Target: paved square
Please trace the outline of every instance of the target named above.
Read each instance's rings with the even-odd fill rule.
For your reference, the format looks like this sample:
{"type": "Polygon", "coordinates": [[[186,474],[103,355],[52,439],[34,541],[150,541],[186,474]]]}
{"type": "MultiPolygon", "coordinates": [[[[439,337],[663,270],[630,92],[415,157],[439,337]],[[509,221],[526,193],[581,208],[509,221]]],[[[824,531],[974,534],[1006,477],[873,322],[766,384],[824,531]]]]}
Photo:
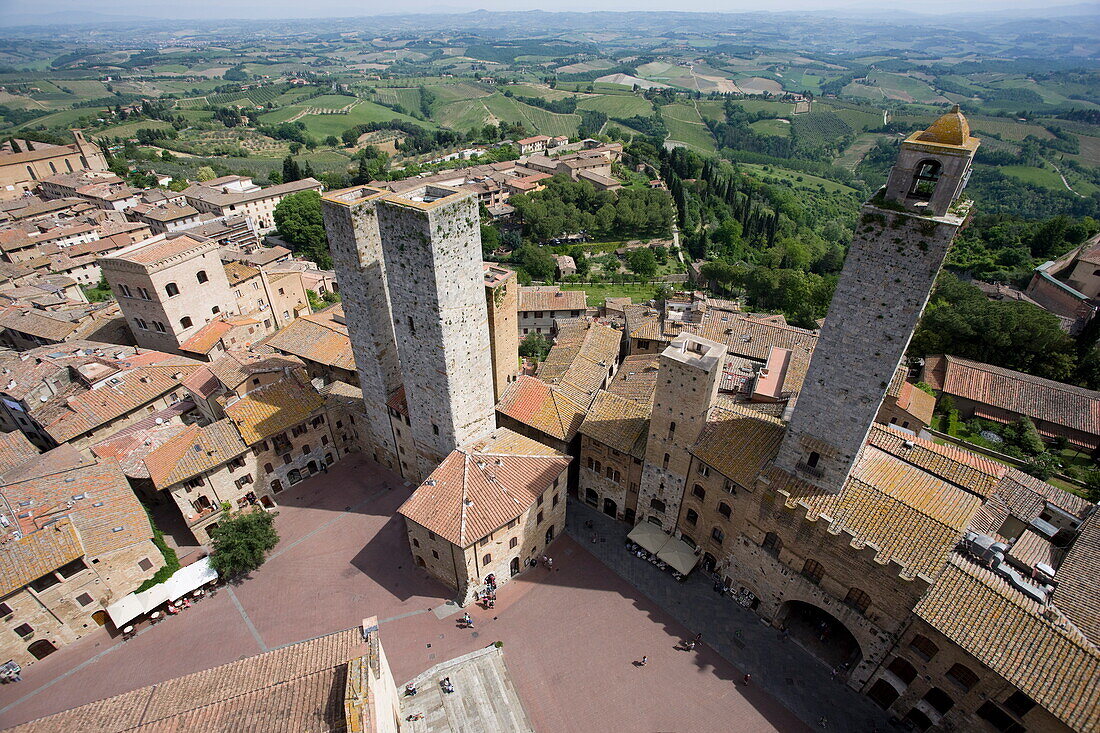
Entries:
{"type": "Polygon", "coordinates": [[[393,513],[412,490],[398,478],[357,455],[280,495],[281,511],[277,524],[282,540],[266,564],[242,585],[224,587],[189,610],[122,642],[101,630],[25,669],[22,683],[0,686],[0,724],[6,726],[287,644],[357,625],[367,615],[381,618],[381,637],[399,684],[442,662],[502,640],[507,666],[534,728],[540,731],[628,730],[633,731],[795,731],[807,728],[761,687],[736,684],[745,673],[705,644],[692,653],[676,650],[678,642],[694,634],[568,536],[553,544],[554,570],[535,568],[501,589],[496,610],[472,609],[475,630],[458,629],[453,616],[442,619],[432,611],[447,600],[446,589],[412,565],[401,522],[393,513]],[[644,654],[650,661],[643,669],[631,664],[644,654]]]}

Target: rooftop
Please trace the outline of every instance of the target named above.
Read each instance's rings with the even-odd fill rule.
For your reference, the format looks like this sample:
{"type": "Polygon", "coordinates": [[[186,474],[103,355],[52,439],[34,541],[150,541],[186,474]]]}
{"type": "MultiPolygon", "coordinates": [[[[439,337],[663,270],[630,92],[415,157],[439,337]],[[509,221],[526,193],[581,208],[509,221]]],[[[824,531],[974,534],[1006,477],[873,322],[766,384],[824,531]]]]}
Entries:
{"type": "Polygon", "coordinates": [[[255,389],[225,406],[225,412],[237,427],[246,444],[252,445],[301,423],[313,416],[324,404],[323,399],[302,375],[286,378],[267,386],[255,389]]]}

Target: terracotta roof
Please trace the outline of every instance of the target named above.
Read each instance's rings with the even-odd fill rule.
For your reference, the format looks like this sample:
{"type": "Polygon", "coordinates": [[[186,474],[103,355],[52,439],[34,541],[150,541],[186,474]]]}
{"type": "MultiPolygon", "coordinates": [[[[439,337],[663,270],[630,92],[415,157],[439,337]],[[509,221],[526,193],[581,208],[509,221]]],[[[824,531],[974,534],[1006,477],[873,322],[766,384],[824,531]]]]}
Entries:
{"type": "Polygon", "coordinates": [[[75,558],[84,555],[94,558],[152,538],[152,531],[148,518],[115,460],[85,458],[69,445],[62,445],[0,475],[0,494],[16,516],[8,517],[13,526],[4,530],[7,537],[0,545],[0,597],[75,558]],[[17,540],[10,533],[16,529],[22,532],[22,538],[17,540]]]}
{"type": "Polygon", "coordinates": [[[260,274],[260,270],[237,261],[223,262],[223,267],[230,285],[235,286],[260,274]]]}
{"type": "Polygon", "coordinates": [[[518,303],[518,312],[529,311],[576,310],[585,311],[587,302],[585,290],[574,290],[562,291],[556,287],[536,286],[527,286],[519,288],[518,303]]]}
{"type": "Polygon", "coordinates": [[[324,404],[323,399],[308,382],[302,383],[298,377],[288,377],[270,385],[253,390],[225,407],[226,414],[236,425],[246,444],[251,445],[299,424],[313,416],[324,404]]]}
{"type": "Polygon", "coordinates": [[[232,331],[235,326],[222,316],[219,316],[206,324],[185,341],[180,344],[180,350],[196,354],[206,355],[226,334],[232,331]]]}
{"type": "Polygon", "coordinates": [[[777,453],[784,433],[781,421],[748,410],[714,409],[706,426],[691,451],[701,461],[742,487],[752,487],[760,471],[777,453]]]}
{"type": "Polygon", "coordinates": [[[1094,511],[1079,528],[1079,534],[1058,568],[1056,575],[1057,584],[1052,600],[1089,638],[1095,644],[1100,644],[1100,550],[1100,511],[1094,511]]]}
{"type": "Polygon", "coordinates": [[[76,321],[55,317],[49,312],[29,307],[12,306],[0,311],[0,328],[6,328],[24,333],[50,341],[62,342],[80,327],[79,319],[76,321]]]}
{"type": "Polygon", "coordinates": [[[563,454],[505,428],[499,428],[486,437],[471,442],[451,452],[428,478],[398,510],[400,514],[456,545],[465,548],[522,515],[567,470],[569,458],[563,454]]]}
{"type": "Polygon", "coordinates": [[[190,375],[182,381],[182,385],[190,391],[194,395],[202,399],[206,399],[210,397],[217,391],[220,386],[219,381],[209,366],[203,366],[196,370],[190,375]]]}
{"type": "Polygon", "coordinates": [[[571,441],[584,419],[588,402],[582,404],[583,396],[573,394],[528,375],[520,375],[505,391],[496,407],[497,412],[559,440],[571,441]]]}
{"type": "Polygon", "coordinates": [[[1094,435],[1100,434],[1100,392],[1041,378],[1015,371],[952,356],[940,355],[927,357],[921,378],[935,389],[951,395],[1094,435]]]}
{"type": "Polygon", "coordinates": [[[109,255],[105,259],[118,259],[149,266],[154,266],[168,259],[182,255],[193,250],[209,248],[216,248],[217,244],[206,241],[198,241],[186,235],[181,235],[175,237],[150,239],[109,255]]]}
{"type": "Polygon", "coordinates": [[[713,328],[717,323],[724,327],[723,331],[728,329],[729,333],[723,333],[721,337],[711,337],[726,344],[730,353],[761,361],[766,360],[772,347],[787,349],[802,355],[812,353],[818,338],[817,332],[747,315],[731,315],[728,322],[720,320],[706,319],[704,325],[713,328]]]}
{"type": "Polygon", "coordinates": [[[190,425],[145,457],[144,461],[151,479],[157,488],[166,488],[214,469],[245,453],[248,449],[232,421],[228,419],[223,419],[203,427],[190,425]]]}
{"type": "Polygon", "coordinates": [[[868,440],[870,444],[944,480],[964,488],[983,497],[987,497],[994,493],[1000,479],[1007,471],[1007,466],[980,455],[952,445],[942,445],[916,437],[892,427],[875,424],[872,428],[868,440]]]}
{"type": "Polygon", "coordinates": [[[278,351],[297,356],[308,361],[351,371],[356,369],[351,343],[346,325],[336,321],[343,316],[342,306],[336,305],[331,308],[295,319],[280,330],[266,339],[263,343],[278,351]]]}
{"type": "Polygon", "coordinates": [[[914,609],[916,615],[1075,730],[1096,730],[1100,724],[1100,652],[1090,643],[1053,607],[1044,607],[1020,593],[1004,579],[953,554],[944,571],[914,609]]]}
{"type": "Polygon", "coordinates": [[[36,458],[39,454],[39,450],[27,439],[25,434],[17,430],[7,433],[0,433],[0,473],[21,464],[32,458],[36,458]]]}
{"type": "Polygon", "coordinates": [[[264,345],[254,345],[247,349],[230,349],[209,365],[209,369],[218,380],[229,389],[235,389],[255,374],[283,372],[297,368],[304,368],[304,362],[298,358],[277,353],[270,353],[264,350],[264,345]]]}
{"type": "Polygon", "coordinates": [[[349,662],[370,653],[357,627],[288,646],[78,707],[16,727],[19,733],[43,733],[64,730],[94,730],[98,733],[119,733],[123,731],[262,731],[266,733],[315,733],[345,730],[345,686],[349,662]]]}
{"type": "Polygon", "coordinates": [[[305,178],[299,180],[249,191],[232,191],[228,192],[203,184],[193,184],[182,192],[188,200],[193,199],[217,206],[222,207],[247,203],[277,196],[285,196],[298,192],[308,190],[322,190],[322,183],[312,178],[305,178]]]}
{"type": "Polygon", "coordinates": [[[622,362],[617,373],[607,388],[609,392],[628,399],[647,404],[652,403],[659,370],[659,354],[639,354],[625,357],[622,362]]]}
{"type": "Polygon", "coordinates": [[[564,325],[559,329],[554,345],[539,366],[537,374],[538,378],[551,384],[569,386],[590,397],[598,389],[603,387],[610,371],[616,364],[620,347],[621,334],[618,330],[596,323],[577,321],[564,325]]]}
{"type": "Polygon", "coordinates": [[[637,458],[644,458],[650,419],[651,407],[649,403],[639,403],[601,389],[596,395],[579,430],[583,434],[594,440],[637,458]]]}
{"type": "Polygon", "coordinates": [[[395,410],[405,417],[409,417],[408,405],[404,385],[401,385],[390,395],[387,401],[387,408],[395,410]]]}

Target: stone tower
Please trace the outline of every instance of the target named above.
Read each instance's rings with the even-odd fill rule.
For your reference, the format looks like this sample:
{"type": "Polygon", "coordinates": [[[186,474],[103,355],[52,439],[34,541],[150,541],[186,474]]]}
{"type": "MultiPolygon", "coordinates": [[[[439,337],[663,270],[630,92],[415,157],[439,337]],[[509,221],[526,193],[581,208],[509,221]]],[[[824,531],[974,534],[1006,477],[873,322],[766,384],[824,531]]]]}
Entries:
{"type": "Polygon", "coordinates": [[[899,365],[951,243],[969,214],[969,203],[958,198],[967,181],[979,141],[970,135],[968,123],[956,107],[925,130],[916,132],[904,141],[886,186],[861,208],[861,216],[799,398],[774,464],[825,491],[840,491],[863,445],[893,375],[899,365]]]}
{"type": "Polygon", "coordinates": [[[484,263],[485,293],[493,371],[494,401],[499,401],[504,391],[514,378],[519,369],[518,291],[519,287],[515,273],[494,263],[484,263]]]}
{"type": "Polygon", "coordinates": [[[340,287],[345,316],[369,422],[361,431],[375,460],[395,470],[399,470],[398,452],[387,412],[388,396],[402,385],[396,340],[393,329],[384,260],[378,225],[378,202],[390,192],[368,187],[356,187],[327,194],[322,201],[322,213],[340,287]]]}
{"type": "Polygon", "coordinates": [[[657,386],[655,391],[638,501],[638,517],[646,521],[655,516],[667,532],[675,527],[685,489],[691,457],[688,450],[696,441],[705,427],[708,414],[717,396],[726,349],[723,344],[693,334],[682,333],[660,355],[657,386]]]}
{"type": "Polygon", "coordinates": [[[495,429],[493,370],[489,340],[477,201],[473,194],[446,187],[429,185],[379,198],[378,217],[393,324],[420,473],[417,480],[425,479],[453,449],[495,429]]]}

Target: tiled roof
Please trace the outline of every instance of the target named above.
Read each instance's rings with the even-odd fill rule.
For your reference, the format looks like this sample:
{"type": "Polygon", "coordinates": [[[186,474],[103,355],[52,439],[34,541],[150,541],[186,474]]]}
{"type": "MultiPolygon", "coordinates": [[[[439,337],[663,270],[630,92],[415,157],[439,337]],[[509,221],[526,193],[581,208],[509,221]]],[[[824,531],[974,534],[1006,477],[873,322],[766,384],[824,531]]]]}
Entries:
{"type": "Polygon", "coordinates": [[[27,439],[25,434],[17,430],[7,433],[0,433],[0,472],[5,471],[39,455],[38,449],[27,439]]]}
{"type": "Polygon", "coordinates": [[[1006,518],[1011,515],[1027,524],[1041,515],[1048,503],[1076,517],[1083,517],[1092,505],[1085,500],[1069,492],[1023,473],[1017,469],[1005,466],[992,493],[972,521],[971,528],[979,532],[996,536],[1006,518]]]}
{"type": "Polygon", "coordinates": [[[260,270],[236,261],[222,263],[230,286],[235,286],[260,274],[260,270]]]}
{"type": "Polygon", "coordinates": [[[776,455],[783,436],[783,427],[779,420],[746,410],[719,409],[713,410],[707,424],[691,452],[703,462],[742,487],[752,487],[762,467],[776,455]]]}
{"type": "Polygon", "coordinates": [[[625,357],[622,362],[617,373],[607,388],[609,392],[631,400],[647,404],[652,403],[659,370],[659,354],[639,354],[625,357]]]}
{"type": "Polygon", "coordinates": [[[145,457],[144,461],[151,479],[157,488],[166,488],[216,468],[248,451],[232,420],[223,419],[203,427],[190,425],[145,457]]]}
{"type": "Polygon", "coordinates": [[[644,458],[650,419],[651,407],[649,403],[639,403],[601,389],[596,395],[580,428],[580,432],[592,439],[637,458],[644,458]]]}
{"type": "Polygon", "coordinates": [[[151,538],[152,532],[147,515],[131,489],[117,462],[112,459],[90,459],[80,455],[72,446],[62,445],[0,475],[0,494],[16,514],[8,520],[20,530],[24,536],[20,540],[8,539],[0,544],[0,597],[74,558],[83,555],[95,558],[151,538]],[[52,568],[44,566],[56,562],[52,568]]]}
{"type": "Polygon", "coordinates": [[[1041,378],[1015,371],[956,357],[940,355],[927,358],[921,377],[935,389],[951,395],[1095,435],[1100,433],[1100,392],[1041,378]]]}
{"type": "Polygon", "coordinates": [[[562,291],[555,287],[549,288],[544,286],[520,287],[518,299],[518,308],[519,312],[530,311],[577,310],[584,311],[586,307],[586,293],[582,290],[576,290],[562,291]]]}
{"type": "Polygon", "coordinates": [[[538,368],[537,377],[551,384],[567,386],[589,396],[602,387],[617,360],[622,335],[618,330],[596,323],[580,320],[564,325],[558,332],[554,345],[538,368]]]}
{"type": "Polygon", "coordinates": [[[1100,652],[1090,643],[1053,607],[1044,607],[1020,593],[1005,580],[957,555],[952,555],[944,571],[914,609],[916,615],[1075,730],[1096,730],[1100,725],[1100,652]]]}
{"type": "Polygon", "coordinates": [[[235,389],[255,374],[281,371],[285,373],[288,369],[303,368],[304,364],[301,359],[265,350],[265,346],[253,344],[249,349],[230,349],[209,365],[209,369],[218,380],[229,389],[235,389]]]}
{"type": "Polygon", "coordinates": [[[179,256],[190,251],[204,248],[217,247],[213,243],[195,240],[185,234],[171,238],[155,239],[133,245],[121,251],[108,255],[105,259],[119,259],[144,265],[155,265],[167,259],[179,256]]]}
{"type": "Polygon", "coordinates": [[[12,730],[21,733],[42,733],[66,730],[94,730],[98,733],[120,733],[124,731],[170,732],[189,731],[262,731],[266,733],[316,733],[345,730],[344,692],[348,663],[370,653],[358,627],[313,639],[115,696],[21,725],[12,730]]]}
{"type": "Polygon", "coordinates": [[[394,410],[398,412],[405,417],[409,417],[408,404],[404,384],[395,389],[390,395],[387,401],[387,408],[394,410]]]}
{"type": "Polygon", "coordinates": [[[193,199],[222,207],[270,198],[276,196],[284,196],[306,190],[321,190],[323,184],[312,178],[305,178],[299,180],[249,191],[237,191],[225,192],[217,188],[202,184],[193,184],[182,192],[189,200],[193,199]]]}
{"type": "Polygon", "coordinates": [[[806,354],[812,352],[817,342],[818,336],[816,332],[747,315],[731,316],[728,322],[708,320],[705,325],[713,326],[718,322],[730,332],[715,340],[725,342],[730,353],[761,361],[766,359],[772,347],[788,349],[797,353],[806,354]]]}
{"type": "Polygon", "coordinates": [[[191,353],[205,355],[227,334],[234,329],[234,325],[225,318],[220,316],[206,324],[180,345],[180,350],[191,353]]]}
{"type": "Polygon", "coordinates": [[[588,402],[581,403],[582,395],[569,394],[564,390],[528,375],[520,375],[505,391],[496,407],[497,412],[559,440],[571,441],[584,419],[588,402]]]}
{"type": "Polygon", "coordinates": [[[219,380],[209,366],[203,366],[196,370],[190,375],[182,381],[183,386],[199,398],[206,399],[213,395],[220,386],[219,380]]]}
{"type": "Polygon", "coordinates": [[[1083,631],[1093,644],[1100,644],[1100,511],[1094,511],[1079,528],[1079,535],[1065,556],[1056,573],[1057,586],[1052,597],[1053,602],[1083,631]]]}
{"type": "Polygon", "coordinates": [[[568,468],[569,458],[563,454],[505,428],[499,428],[488,436],[471,442],[451,452],[428,478],[398,510],[400,514],[456,545],[465,548],[522,515],[537,499],[568,468]]]}
{"type": "Polygon", "coordinates": [[[891,427],[875,424],[869,435],[869,444],[887,452],[944,480],[962,487],[983,497],[988,497],[994,492],[1000,479],[1008,471],[1006,466],[983,456],[951,445],[942,445],[916,437],[891,427]]]}
{"type": "Polygon", "coordinates": [[[342,306],[337,305],[329,309],[295,319],[282,329],[266,339],[263,343],[281,352],[294,355],[308,361],[352,371],[356,368],[347,326],[335,320],[343,316],[342,306]]]}
{"type": "MultiPolygon", "coordinates": [[[[80,319],[72,320],[56,317],[51,312],[29,307],[12,306],[0,311],[0,328],[6,328],[24,333],[50,341],[57,342],[63,341],[80,327],[80,319]]],[[[83,316],[89,315],[87,311],[82,311],[83,316]]]]}
{"type": "Polygon", "coordinates": [[[310,418],[323,406],[324,400],[308,382],[303,383],[296,377],[288,377],[270,385],[253,390],[225,407],[226,414],[236,425],[246,444],[251,445],[288,429],[310,418]]]}

